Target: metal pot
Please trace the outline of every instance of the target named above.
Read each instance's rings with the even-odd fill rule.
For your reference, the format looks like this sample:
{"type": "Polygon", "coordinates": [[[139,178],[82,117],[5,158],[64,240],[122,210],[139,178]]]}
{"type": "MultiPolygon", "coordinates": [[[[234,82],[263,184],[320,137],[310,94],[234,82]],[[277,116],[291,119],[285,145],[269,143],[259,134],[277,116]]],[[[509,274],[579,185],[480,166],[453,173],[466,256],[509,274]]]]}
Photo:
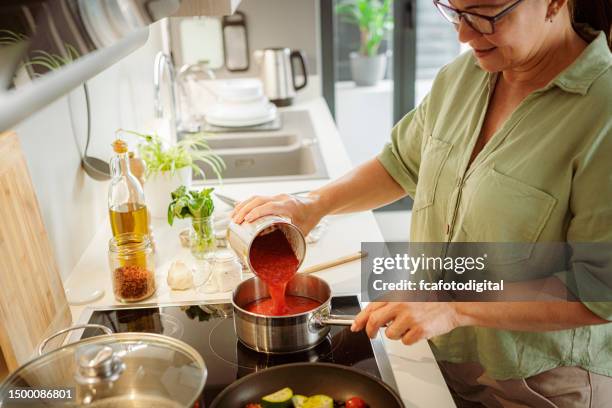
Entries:
{"type": "Polygon", "coordinates": [[[114,334],[106,326],[91,324],[73,326],[63,330],[44,340],[39,347],[39,356],[19,368],[0,385],[0,407],[23,407],[25,401],[15,398],[16,392],[29,388],[32,399],[25,403],[30,406],[40,406],[51,404],[67,407],[87,406],[104,407],[191,407],[201,394],[206,380],[207,372],[203,359],[195,349],[181,341],[167,336],[147,333],[124,333],[114,334]],[[87,338],[44,354],[44,349],[49,340],[70,331],[85,328],[95,328],[105,331],[105,335],[87,338]],[[58,391],[52,400],[41,394],[41,389],[58,391]]]}
{"type": "Polygon", "coordinates": [[[249,312],[244,308],[249,304],[257,300],[269,297],[269,293],[266,285],[261,279],[254,277],[244,281],[237,286],[233,293],[232,300],[234,325],[238,339],[246,346],[258,352],[273,353],[283,353],[304,351],[313,348],[323,340],[330,330],[329,325],[342,325],[347,326],[352,324],[355,316],[339,315],[331,315],[331,290],[328,284],[322,279],[309,275],[296,274],[288,284],[286,290],[286,295],[302,296],[321,302],[320,306],[307,312],[284,316],[268,316],[249,312]]]}

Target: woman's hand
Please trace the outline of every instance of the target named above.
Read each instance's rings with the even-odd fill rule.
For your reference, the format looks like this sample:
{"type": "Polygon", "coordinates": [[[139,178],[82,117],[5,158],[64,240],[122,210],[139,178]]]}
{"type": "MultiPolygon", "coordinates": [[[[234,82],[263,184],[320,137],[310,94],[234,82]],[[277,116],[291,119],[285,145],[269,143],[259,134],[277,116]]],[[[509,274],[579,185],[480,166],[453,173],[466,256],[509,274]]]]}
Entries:
{"type": "Polygon", "coordinates": [[[285,194],[280,194],[273,196],[254,196],[237,204],[231,215],[233,221],[239,224],[245,221],[250,222],[267,215],[274,215],[289,217],[295,225],[306,235],[315,227],[324,215],[318,204],[316,196],[305,196],[301,197],[285,194]]]}
{"type": "Polygon", "coordinates": [[[401,339],[405,345],[411,345],[423,339],[427,339],[447,333],[460,326],[458,314],[454,303],[442,302],[372,302],[361,312],[357,316],[351,328],[352,332],[365,329],[370,338],[375,338],[380,328],[389,323],[385,331],[386,336],[390,339],[395,340],[401,339]]]}

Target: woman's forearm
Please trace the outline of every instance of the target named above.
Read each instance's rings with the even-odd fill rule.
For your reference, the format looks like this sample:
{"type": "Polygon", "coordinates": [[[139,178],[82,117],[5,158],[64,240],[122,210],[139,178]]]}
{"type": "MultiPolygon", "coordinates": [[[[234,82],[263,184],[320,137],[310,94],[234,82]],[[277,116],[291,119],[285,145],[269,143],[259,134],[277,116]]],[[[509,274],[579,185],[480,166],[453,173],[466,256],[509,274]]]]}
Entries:
{"type": "Polygon", "coordinates": [[[582,326],[611,323],[596,315],[580,302],[560,301],[555,302],[549,301],[542,302],[460,302],[454,303],[459,326],[476,326],[511,330],[536,332],[569,329],[582,326]]]}
{"type": "Polygon", "coordinates": [[[399,184],[391,177],[378,160],[374,158],[358,166],[349,173],[310,193],[309,197],[313,199],[322,215],[363,211],[380,207],[395,201],[405,196],[405,192],[399,184]]]}

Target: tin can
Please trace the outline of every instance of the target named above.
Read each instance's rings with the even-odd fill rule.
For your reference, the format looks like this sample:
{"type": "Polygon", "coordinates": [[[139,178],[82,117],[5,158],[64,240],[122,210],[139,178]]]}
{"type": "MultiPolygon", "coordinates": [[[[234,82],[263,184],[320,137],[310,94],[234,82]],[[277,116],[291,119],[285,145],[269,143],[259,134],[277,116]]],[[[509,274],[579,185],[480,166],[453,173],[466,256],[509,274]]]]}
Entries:
{"type": "Polygon", "coordinates": [[[279,216],[264,216],[250,223],[237,224],[233,222],[230,223],[227,232],[227,242],[250,270],[254,273],[250,260],[250,253],[253,242],[258,236],[267,234],[276,230],[281,230],[289,242],[298,261],[298,270],[305,257],[306,253],[306,241],[304,235],[298,227],[291,223],[290,219],[279,216]]]}

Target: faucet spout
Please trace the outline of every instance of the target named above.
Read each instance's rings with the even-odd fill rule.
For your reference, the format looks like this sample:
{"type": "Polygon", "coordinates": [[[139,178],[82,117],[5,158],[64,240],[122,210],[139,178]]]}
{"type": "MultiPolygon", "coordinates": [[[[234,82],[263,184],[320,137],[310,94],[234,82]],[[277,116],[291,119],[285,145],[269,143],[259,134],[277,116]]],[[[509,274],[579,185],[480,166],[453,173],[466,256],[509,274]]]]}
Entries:
{"type": "Polygon", "coordinates": [[[171,135],[174,139],[176,135],[176,129],[178,125],[178,116],[179,118],[176,90],[176,74],[174,65],[170,56],[161,51],[156,54],[154,65],[154,74],[153,78],[154,92],[154,118],[164,118],[164,107],[162,103],[161,93],[164,71],[167,71],[168,77],[167,81],[169,86],[170,102],[171,135]]]}

